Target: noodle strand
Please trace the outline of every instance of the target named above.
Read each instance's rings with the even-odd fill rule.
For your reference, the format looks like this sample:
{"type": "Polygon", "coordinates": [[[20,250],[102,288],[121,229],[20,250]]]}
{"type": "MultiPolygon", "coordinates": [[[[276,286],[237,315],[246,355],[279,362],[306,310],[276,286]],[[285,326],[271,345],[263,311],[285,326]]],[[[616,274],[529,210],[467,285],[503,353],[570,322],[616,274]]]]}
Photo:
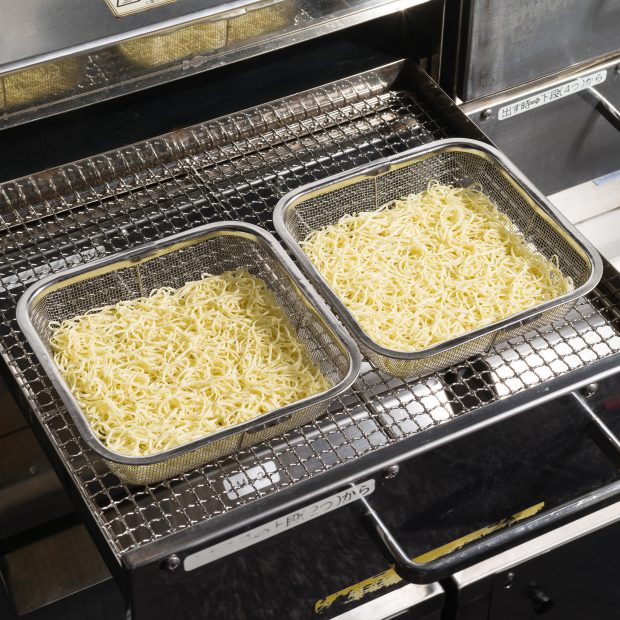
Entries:
{"type": "Polygon", "coordinates": [[[530,248],[507,216],[499,212],[490,199],[477,187],[459,188],[432,181],[425,191],[388,203],[377,210],[344,216],[336,223],[313,232],[301,244],[305,253],[371,339],[389,349],[407,352],[419,351],[485,325],[493,323],[563,294],[572,288],[572,283],[559,269],[556,256],[551,260],[530,248]]]}
{"type": "Polygon", "coordinates": [[[55,361],[95,432],[108,448],[121,454],[139,456],[158,453],[321,392],[329,387],[274,295],[263,281],[244,270],[237,270],[187,283],[179,289],[163,288],[152,291],[149,296],[117,303],[50,325],[53,330],[51,341],[55,361]]]}

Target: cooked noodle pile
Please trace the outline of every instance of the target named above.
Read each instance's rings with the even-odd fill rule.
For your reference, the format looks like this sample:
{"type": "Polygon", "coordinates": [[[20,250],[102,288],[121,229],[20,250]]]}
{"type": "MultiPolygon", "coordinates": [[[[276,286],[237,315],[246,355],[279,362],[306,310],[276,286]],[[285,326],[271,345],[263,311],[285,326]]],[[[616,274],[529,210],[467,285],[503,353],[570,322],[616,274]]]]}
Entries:
{"type": "Polygon", "coordinates": [[[302,243],[304,251],[370,338],[387,348],[408,352],[419,351],[555,298],[571,289],[573,283],[561,273],[555,256],[552,261],[529,248],[506,216],[498,211],[489,198],[475,187],[461,188],[431,182],[426,190],[389,203],[375,211],[343,216],[337,223],[311,233],[302,243]]]}
{"type": "Polygon", "coordinates": [[[263,281],[241,269],[187,283],[179,289],[163,288],[155,290],[147,297],[121,302],[51,325],[53,332],[51,340],[55,361],[98,437],[113,451],[132,456],[155,454],[323,391],[329,385],[309,356],[306,346],[299,341],[294,328],[273,294],[263,281]]]}

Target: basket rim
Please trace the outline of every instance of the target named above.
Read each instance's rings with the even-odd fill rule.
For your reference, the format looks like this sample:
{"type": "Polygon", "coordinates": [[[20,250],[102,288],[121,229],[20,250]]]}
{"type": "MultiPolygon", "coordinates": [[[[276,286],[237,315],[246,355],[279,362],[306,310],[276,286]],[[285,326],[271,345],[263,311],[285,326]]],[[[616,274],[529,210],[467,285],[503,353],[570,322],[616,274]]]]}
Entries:
{"type": "Polygon", "coordinates": [[[17,321],[27,340],[66,407],[82,438],[90,448],[105,459],[118,464],[141,467],[160,464],[205,447],[214,442],[250,431],[258,431],[275,424],[282,418],[287,417],[302,409],[332,400],[345,391],[353,384],[359,374],[362,357],[357,345],[307,279],[273,236],[261,227],[252,224],[236,221],[221,221],[207,224],[103,257],[85,264],[66,269],[45,277],[31,285],[21,296],[17,305],[17,321]],[[173,251],[177,244],[186,247],[215,236],[235,233],[265,245],[297,287],[301,297],[305,298],[306,306],[328,325],[333,335],[332,341],[338,341],[342,350],[346,353],[349,364],[347,372],[337,384],[319,393],[258,416],[245,422],[216,431],[192,441],[156,454],[141,456],[123,455],[108,448],[95,434],[83,411],[47,350],[31,319],[30,312],[32,304],[43,296],[63,287],[63,283],[96,271],[98,276],[121,267],[117,265],[124,262],[128,268],[173,251]]]}
{"type": "Polygon", "coordinates": [[[374,353],[398,361],[421,361],[465,344],[489,333],[527,325],[545,312],[563,304],[572,303],[592,290],[602,278],[603,264],[600,255],[593,245],[569,222],[501,151],[481,141],[465,138],[447,138],[380,159],[294,189],[281,198],[274,209],[273,220],[276,231],[336,313],[359,344],[374,353]],[[490,324],[478,328],[418,351],[401,351],[382,346],[368,335],[307,256],[286,225],[286,215],[295,205],[309,194],[324,190],[343,182],[352,183],[368,179],[376,179],[395,169],[438,154],[452,151],[465,151],[484,158],[498,166],[512,181],[570,240],[571,245],[587,258],[590,267],[588,279],[580,286],[560,296],[490,324]]]}

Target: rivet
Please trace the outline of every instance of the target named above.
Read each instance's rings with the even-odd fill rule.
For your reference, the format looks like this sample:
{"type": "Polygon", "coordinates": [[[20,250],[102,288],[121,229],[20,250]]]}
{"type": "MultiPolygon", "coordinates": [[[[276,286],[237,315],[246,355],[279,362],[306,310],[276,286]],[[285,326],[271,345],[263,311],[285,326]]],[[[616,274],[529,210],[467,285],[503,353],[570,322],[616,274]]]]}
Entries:
{"type": "Polygon", "coordinates": [[[165,560],[162,567],[169,571],[173,571],[177,569],[181,565],[181,561],[178,555],[172,554],[165,560]]]}
{"type": "Polygon", "coordinates": [[[383,473],[383,477],[386,479],[392,479],[396,477],[399,472],[399,465],[396,464],[388,466],[383,473]]]}
{"type": "Polygon", "coordinates": [[[583,396],[587,398],[592,396],[597,390],[598,388],[598,384],[596,383],[592,383],[587,385],[581,390],[583,396]]]}
{"type": "Polygon", "coordinates": [[[490,108],[487,108],[480,113],[480,119],[485,120],[491,117],[493,112],[494,111],[490,108]]]}
{"type": "Polygon", "coordinates": [[[510,589],[514,582],[516,577],[514,572],[510,571],[505,575],[504,588],[506,589],[510,589]]]}

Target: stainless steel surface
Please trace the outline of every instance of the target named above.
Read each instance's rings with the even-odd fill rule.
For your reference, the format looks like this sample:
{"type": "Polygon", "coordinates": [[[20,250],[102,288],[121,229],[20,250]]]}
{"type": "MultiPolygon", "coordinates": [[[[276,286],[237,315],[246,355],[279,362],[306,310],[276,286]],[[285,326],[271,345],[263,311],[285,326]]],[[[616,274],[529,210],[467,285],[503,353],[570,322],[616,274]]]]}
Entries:
{"type": "MultiPolygon", "coordinates": [[[[211,221],[236,218],[272,228],[272,211],[278,199],[296,186],[450,135],[439,109],[429,110],[421,93],[414,96],[392,85],[403,66],[398,63],[243,112],[0,186],[0,352],[55,452],[64,463],[67,478],[117,561],[131,550],[145,550],[153,543],[312,478],[416,434],[476,411],[490,403],[507,408],[512,397],[558,378],[620,352],[620,276],[608,274],[595,291],[579,301],[567,317],[491,348],[482,359],[466,361],[448,370],[458,378],[464,373],[487,385],[489,372],[496,384],[491,390],[477,390],[473,381],[462,381],[461,390],[444,391],[445,372],[410,382],[386,377],[366,362],[357,383],[319,421],[242,450],[234,456],[185,473],[160,484],[133,487],[119,482],[83,440],[16,323],[16,302],[26,287],[44,276],[211,221]],[[480,373],[481,361],[490,369],[480,373]]],[[[415,83],[427,93],[437,88],[419,72],[415,83]]]]}
{"type": "Polygon", "coordinates": [[[160,5],[154,8],[120,18],[114,17],[103,0],[32,0],[25,3],[12,3],[3,16],[3,44],[0,48],[0,129],[187,76],[257,55],[424,3],[429,0],[239,0],[224,2],[213,0],[187,0],[160,5]]]}
{"type": "MultiPolygon", "coordinates": [[[[466,115],[473,118],[477,115],[482,115],[481,120],[497,121],[497,110],[508,104],[540,93],[547,90],[557,88],[569,82],[595,74],[601,71],[607,71],[606,81],[615,81],[620,74],[615,70],[620,62],[620,52],[615,52],[604,56],[593,59],[583,63],[563,69],[551,75],[538,78],[527,83],[508,88],[501,92],[465,102],[459,106],[466,115]]],[[[488,127],[489,123],[485,123],[482,127],[488,127]]],[[[553,102],[549,102],[548,106],[553,106],[553,102]]]]}
{"type": "Polygon", "coordinates": [[[435,619],[439,620],[445,596],[443,588],[437,582],[426,585],[409,584],[332,618],[335,620],[386,620],[398,617],[403,613],[403,618],[407,618],[419,620],[430,620],[435,619]]]}
{"type": "Polygon", "coordinates": [[[620,130],[620,110],[608,99],[595,88],[590,87],[584,92],[594,100],[594,106],[618,132],[620,130]]]}
{"type": "Polygon", "coordinates": [[[178,555],[172,554],[165,562],[165,569],[169,571],[173,571],[178,569],[181,565],[181,560],[178,555]]]}
{"type": "MultiPolygon", "coordinates": [[[[620,135],[586,98],[582,90],[520,113],[516,116],[499,120],[498,115],[499,110],[527,99],[604,71],[607,79],[596,87],[598,92],[612,103],[620,103],[620,74],[614,71],[620,61],[620,54],[616,53],[564,70],[553,75],[500,93],[463,104],[461,108],[512,161],[547,195],[620,169],[620,135]],[[491,113],[480,117],[488,109],[491,113]]],[[[583,204],[583,220],[597,204],[583,204]]]]}
{"type": "Polygon", "coordinates": [[[52,383],[62,398],[84,441],[105,460],[112,471],[123,481],[135,484],[153,483],[179,474],[215,459],[222,458],[259,441],[266,441],[282,433],[310,422],[326,410],[330,402],[350,387],[359,372],[360,356],[353,342],[273,237],[256,226],[233,222],[208,224],[52,275],[31,286],[20,299],[17,309],[17,320],[52,383]],[[218,274],[242,267],[264,281],[276,297],[317,366],[330,385],[327,390],[239,424],[209,434],[201,439],[149,456],[125,456],[110,450],[97,436],[53,359],[50,322],[64,320],[104,306],[148,295],[150,291],[163,287],[178,288],[190,281],[200,279],[202,273],[218,274]]]}
{"type": "Polygon", "coordinates": [[[383,372],[405,378],[419,377],[435,372],[486,350],[499,340],[506,340],[563,316],[575,300],[589,292],[599,281],[602,271],[602,261],[594,248],[537,191],[502,154],[493,148],[473,140],[448,139],[370,164],[295,190],[280,200],[274,213],[274,223],[277,231],[353,335],[365,355],[383,372]],[[556,255],[563,274],[572,279],[575,290],[502,320],[417,352],[405,352],[389,349],[372,340],[308,258],[300,244],[309,234],[339,220],[342,216],[364,211],[372,211],[404,195],[425,189],[430,179],[462,187],[476,182],[508,218],[527,243],[549,259],[556,255]]]}
{"type": "Polygon", "coordinates": [[[0,67],[2,71],[9,71],[99,47],[111,41],[117,41],[188,23],[201,17],[212,17],[233,11],[237,14],[242,14],[253,5],[265,4],[256,0],[236,0],[225,2],[218,0],[186,0],[170,3],[123,18],[115,18],[105,3],[94,0],[56,0],[40,2],[36,1],[7,6],[3,16],[4,43],[0,57],[0,67]]]}
{"type": "Polygon", "coordinates": [[[598,389],[599,385],[596,383],[591,383],[582,388],[581,393],[585,398],[589,398],[595,394],[598,389]]]}
{"type": "Polygon", "coordinates": [[[620,520],[620,504],[616,503],[580,518],[533,539],[454,574],[452,578],[460,590],[479,582],[485,578],[514,567],[523,562],[556,549],[582,537],[603,528],[620,520]]]}
{"type": "Polygon", "coordinates": [[[542,2],[512,2],[508,0],[473,0],[469,3],[461,54],[466,58],[459,95],[463,101],[470,101],[561,70],[579,63],[620,49],[617,33],[620,26],[620,7],[615,0],[600,0],[596,2],[584,2],[580,0],[546,0],[542,2]]]}
{"type": "Polygon", "coordinates": [[[400,468],[398,464],[394,464],[389,466],[384,470],[383,475],[384,478],[389,480],[394,478],[398,475],[400,468]]]}

